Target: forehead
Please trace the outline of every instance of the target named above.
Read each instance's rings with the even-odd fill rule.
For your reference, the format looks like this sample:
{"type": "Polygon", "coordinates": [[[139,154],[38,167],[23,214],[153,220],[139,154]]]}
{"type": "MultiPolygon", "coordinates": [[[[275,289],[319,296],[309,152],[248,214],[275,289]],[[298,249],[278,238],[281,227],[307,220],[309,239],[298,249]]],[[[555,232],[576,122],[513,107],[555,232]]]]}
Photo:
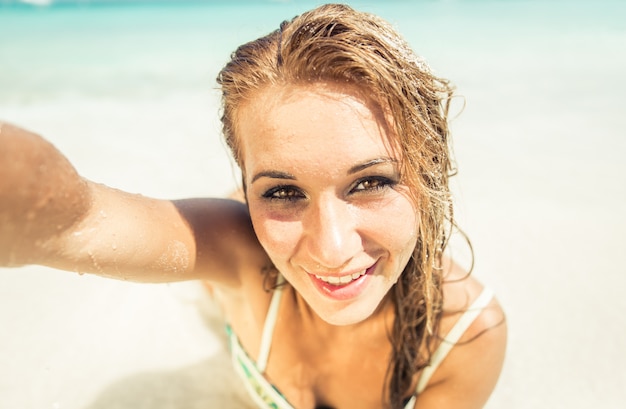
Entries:
{"type": "Polygon", "coordinates": [[[237,132],[242,154],[242,164],[244,172],[253,172],[253,168],[270,167],[297,166],[304,161],[315,162],[320,166],[325,165],[334,160],[336,164],[352,161],[359,161],[384,156],[397,158],[390,146],[389,130],[381,109],[354,87],[342,87],[331,84],[311,84],[307,85],[285,85],[268,87],[257,93],[244,105],[239,108],[237,132]]]}

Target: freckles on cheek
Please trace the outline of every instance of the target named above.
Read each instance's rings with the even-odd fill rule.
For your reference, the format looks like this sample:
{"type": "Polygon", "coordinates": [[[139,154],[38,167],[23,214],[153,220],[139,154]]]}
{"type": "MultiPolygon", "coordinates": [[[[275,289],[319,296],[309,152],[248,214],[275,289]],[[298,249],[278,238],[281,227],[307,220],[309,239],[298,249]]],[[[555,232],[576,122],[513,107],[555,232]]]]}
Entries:
{"type": "Polygon", "coordinates": [[[257,235],[261,244],[273,260],[278,259],[283,259],[292,254],[298,242],[299,223],[295,222],[282,221],[270,218],[265,218],[257,224],[257,235]]]}
{"type": "Polygon", "coordinates": [[[387,223],[385,226],[388,242],[395,244],[392,246],[399,251],[404,252],[412,252],[415,246],[419,232],[419,218],[413,207],[403,206],[397,209],[394,213],[397,217],[389,217],[385,219],[387,223]],[[396,215],[404,215],[403,217],[399,217],[396,215]]]}

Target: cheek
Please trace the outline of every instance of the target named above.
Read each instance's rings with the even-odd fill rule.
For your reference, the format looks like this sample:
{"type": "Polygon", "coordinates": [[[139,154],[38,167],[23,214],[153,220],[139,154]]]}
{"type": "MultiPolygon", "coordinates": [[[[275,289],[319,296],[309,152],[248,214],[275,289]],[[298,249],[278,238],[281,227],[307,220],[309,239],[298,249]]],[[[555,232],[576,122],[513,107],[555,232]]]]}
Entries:
{"type": "Polygon", "coordinates": [[[390,205],[385,207],[378,217],[383,223],[380,230],[383,236],[382,238],[394,256],[399,259],[397,262],[406,263],[413,252],[415,248],[419,231],[419,221],[417,211],[410,200],[402,196],[393,201],[390,205]]]}
{"type": "Polygon", "coordinates": [[[252,221],[258,240],[271,259],[277,267],[292,254],[294,253],[302,231],[302,227],[300,221],[288,220],[283,220],[273,217],[265,212],[255,212],[251,207],[250,212],[252,221]]]}

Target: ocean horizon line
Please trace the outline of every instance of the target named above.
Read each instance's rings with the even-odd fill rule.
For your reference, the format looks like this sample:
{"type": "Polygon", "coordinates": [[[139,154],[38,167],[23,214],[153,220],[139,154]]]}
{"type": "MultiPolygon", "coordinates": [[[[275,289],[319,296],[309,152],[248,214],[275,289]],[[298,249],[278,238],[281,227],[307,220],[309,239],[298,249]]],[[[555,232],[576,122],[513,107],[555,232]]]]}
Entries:
{"type": "Polygon", "coordinates": [[[37,9],[64,7],[117,6],[139,6],[154,5],[175,6],[196,5],[200,4],[213,5],[223,4],[224,5],[269,4],[283,4],[294,3],[295,0],[234,0],[229,1],[225,0],[0,0],[0,8],[14,8],[37,9]]]}

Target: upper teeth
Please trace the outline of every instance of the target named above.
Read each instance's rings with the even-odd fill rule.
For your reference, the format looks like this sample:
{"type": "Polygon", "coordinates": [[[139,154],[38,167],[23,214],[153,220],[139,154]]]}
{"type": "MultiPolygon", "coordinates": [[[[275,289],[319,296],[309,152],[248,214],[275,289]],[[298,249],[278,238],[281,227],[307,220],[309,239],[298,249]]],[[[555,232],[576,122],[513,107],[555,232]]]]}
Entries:
{"type": "Polygon", "coordinates": [[[342,284],[346,284],[352,281],[357,279],[365,274],[367,270],[363,270],[363,271],[351,274],[352,275],[346,275],[338,277],[334,276],[326,276],[314,275],[319,279],[330,284],[335,284],[333,285],[342,284]]]}

